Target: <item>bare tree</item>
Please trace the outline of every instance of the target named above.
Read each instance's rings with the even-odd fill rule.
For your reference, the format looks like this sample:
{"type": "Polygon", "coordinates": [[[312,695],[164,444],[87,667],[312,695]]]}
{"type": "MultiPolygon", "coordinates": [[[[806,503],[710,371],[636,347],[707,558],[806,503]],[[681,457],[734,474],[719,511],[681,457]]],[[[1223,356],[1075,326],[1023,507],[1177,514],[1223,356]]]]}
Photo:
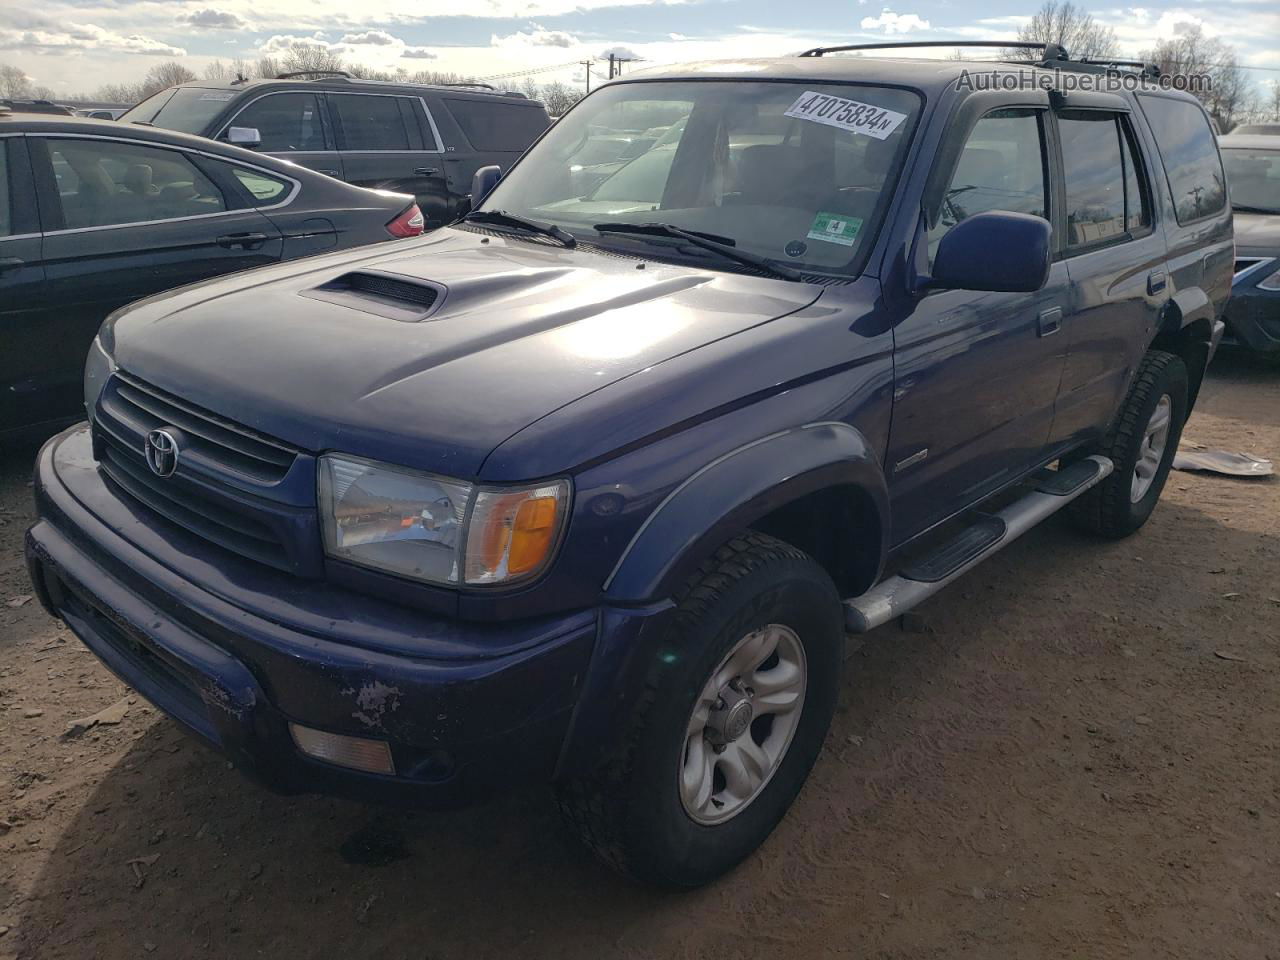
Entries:
{"type": "Polygon", "coordinates": [[[340,71],[344,69],[344,62],[341,56],[325,45],[299,41],[295,41],[283,58],[282,64],[285,72],[313,72],[340,71]]]}
{"type": "Polygon", "coordinates": [[[267,56],[263,56],[253,66],[251,71],[253,76],[260,79],[273,79],[285,71],[278,58],[267,56]]]}
{"type": "Polygon", "coordinates": [[[1269,119],[1276,121],[1280,121],[1280,80],[1272,81],[1271,93],[1268,108],[1269,119]]]}
{"type": "Polygon", "coordinates": [[[172,86],[198,79],[195,73],[177,61],[167,61],[153,67],[146,75],[142,81],[138,93],[139,100],[172,86]]]}
{"type": "Polygon", "coordinates": [[[531,76],[525,78],[519,86],[518,91],[522,93],[528,98],[532,100],[536,100],[541,99],[541,92],[540,87],[536,80],[531,76]]]}
{"type": "Polygon", "coordinates": [[[542,86],[540,98],[552,116],[561,116],[582,98],[583,94],[560,81],[554,81],[542,86]]]}
{"type": "Polygon", "coordinates": [[[32,84],[27,75],[18,67],[6,64],[0,66],[0,96],[9,99],[25,99],[32,96],[32,84]]]}
{"type": "MultiPolygon", "coordinates": [[[[1017,40],[1024,42],[1052,43],[1061,44],[1073,58],[1103,59],[1118,56],[1119,47],[1113,30],[1096,22],[1091,15],[1068,0],[1046,0],[1028,24],[1019,30],[1017,40]]],[[[1038,60],[1041,56],[1040,51],[1015,48],[1004,52],[1012,59],[1038,60]]]]}
{"type": "Polygon", "coordinates": [[[1206,37],[1198,24],[1182,24],[1177,37],[1159,43],[1156,47],[1143,53],[1143,59],[1151,61],[1167,76],[1206,77],[1208,82],[1193,91],[1216,121],[1223,132],[1228,131],[1257,107],[1257,92],[1249,81],[1246,71],[1240,66],[1234,47],[1216,38],[1206,37]]]}

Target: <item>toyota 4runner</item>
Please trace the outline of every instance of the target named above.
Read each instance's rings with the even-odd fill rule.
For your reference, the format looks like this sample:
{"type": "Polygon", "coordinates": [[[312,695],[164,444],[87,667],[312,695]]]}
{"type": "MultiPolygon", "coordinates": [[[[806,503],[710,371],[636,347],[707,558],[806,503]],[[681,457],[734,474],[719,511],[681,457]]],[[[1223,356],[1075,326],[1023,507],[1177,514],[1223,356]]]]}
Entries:
{"type": "Polygon", "coordinates": [[[1039,64],[805,56],[639,72],[591,93],[500,178],[480,170],[467,216],[424,239],[270,267],[185,288],[120,310],[103,325],[84,374],[87,422],[50,441],[39,455],[27,561],[40,599],[125,681],[239,766],[278,788],[446,804],[533,779],[554,782],[567,821],[609,864],[646,881],[685,887],[709,881],[751,853],[785,814],[819,754],[836,704],[845,634],[867,632],[908,610],[1058,510],[1104,538],[1133,534],[1152,514],[1217,338],[1233,272],[1232,224],[1214,132],[1196,100],[1142,81],[1117,92],[1005,84],[1000,75],[1121,77],[1123,70],[1074,62],[1051,46],[1039,64]],[[653,144],[600,178],[580,178],[572,160],[589,140],[637,138],[653,144]]]}

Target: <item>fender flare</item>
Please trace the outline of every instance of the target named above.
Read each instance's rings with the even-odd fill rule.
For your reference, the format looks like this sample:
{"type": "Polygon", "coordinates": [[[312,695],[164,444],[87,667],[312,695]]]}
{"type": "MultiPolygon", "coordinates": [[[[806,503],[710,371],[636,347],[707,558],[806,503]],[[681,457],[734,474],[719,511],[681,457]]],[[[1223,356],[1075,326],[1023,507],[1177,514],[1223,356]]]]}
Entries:
{"type": "Polygon", "coordinates": [[[1211,328],[1216,317],[1213,303],[1201,286],[1192,286],[1177,291],[1165,304],[1164,313],[1160,327],[1160,333],[1175,334],[1197,321],[1205,320],[1211,328]]]}
{"type": "Polygon", "coordinates": [[[764,516],[811,493],[835,487],[855,487],[857,495],[868,498],[878,518],[875,579],[884,561],[890,529],[887,487],[880,461],[864,434],[844,422],[818,422],[772,434],[731,451],[706,464],[666,496],[632,538],[604,585],[606,603],[628,606],[668,598],[717,547],[764,516]]]}

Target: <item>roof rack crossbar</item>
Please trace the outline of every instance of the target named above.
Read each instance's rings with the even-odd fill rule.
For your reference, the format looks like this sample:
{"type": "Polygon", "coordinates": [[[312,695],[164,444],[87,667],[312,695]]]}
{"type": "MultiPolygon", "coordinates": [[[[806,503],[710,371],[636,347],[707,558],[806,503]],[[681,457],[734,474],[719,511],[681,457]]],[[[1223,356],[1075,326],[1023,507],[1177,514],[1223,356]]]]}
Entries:
{"type": "Polygon", "coordinates": [[[988,41],[960,40],[958,41],[913,41],[889,43],[854,44],[812,48],[801,53],[800,57],[820,57],[827,53],[868,50],[906,48],[969,47],[1039,49],[1044,51],[1044,61],[1069,60],[1066,49],[1060,44],[1049,42],[1019,41],[988,41]]]}
{"type": "Polygon", "coordinates": [[[274,79],[290,79],[307,76],[336,76],[351,79],[353,75],[346,71],[342,70],[312,69],[287,72],[278,74],[274,79]]]}

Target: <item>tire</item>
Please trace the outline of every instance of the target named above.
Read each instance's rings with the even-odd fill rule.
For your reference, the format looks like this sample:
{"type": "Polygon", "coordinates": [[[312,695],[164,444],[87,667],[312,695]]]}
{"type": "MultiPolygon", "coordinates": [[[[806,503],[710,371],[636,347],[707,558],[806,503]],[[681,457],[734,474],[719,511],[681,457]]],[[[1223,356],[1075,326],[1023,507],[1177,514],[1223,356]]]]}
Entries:
{"type": "Polygon", "coordinates": [[[1134,533],[1146,523],[1160,497],[1175,455],[1187,415],[1188,393],[1188,373],[1183,360],[1175,354],[1154,350],[1147,353],[1140,365],[1128,394],[1111,427],[1098,448],[1088,452],[1104,454],[1114,462],[1115,470],[1110,476],[1070,505],[1070,516],[1078,527],[1097,536],[1118,539],[1134,533]],[[1153,459],[1153,448],[1146,444],[1158,410],[1168,415],[1168,427],[1159,456],[1153,459]],[[1140,463],[1145,467],[1146,476],[1140,476],[1140,463]]]}
{"type": "Polygon", "coordinates": [[[837,701],[843,644],[843,612],[837,590],[823,569],[804,552],[773,538],[750,531],[723,546],[696,573],[678,599],[672,626],[655,655],[638,658],[649,665],[642,695],[618,749],[594,774],[557,785],[558,803],[567,825],[607,864],[635,880],[666,887],[687,888],[703,885],[737,865],[767,838],[799,792],[823,745],[837,701]],[[765,777],[737,778],[739,784],[760,781],[745,803],[735,796],[722,772],[740,769],[743,756],[766,757],[776,754],[765,777]],[[746,679],[719,699],[707,695],[708,686],[768,649],[771,637],[777,645],[758,667],[738,674],[746,679]],[[803,677],[791,710],[768,715],[769,702],[783,703],[782,680],[795,690],[794,667],[803,677]],[[750,724],[732,740],[734,718],[750,724]],[[750,699],[751,709],[739,709],[742,698],[750,699]],[[709,768],[710,780],[697,774],[709,768]]]}

